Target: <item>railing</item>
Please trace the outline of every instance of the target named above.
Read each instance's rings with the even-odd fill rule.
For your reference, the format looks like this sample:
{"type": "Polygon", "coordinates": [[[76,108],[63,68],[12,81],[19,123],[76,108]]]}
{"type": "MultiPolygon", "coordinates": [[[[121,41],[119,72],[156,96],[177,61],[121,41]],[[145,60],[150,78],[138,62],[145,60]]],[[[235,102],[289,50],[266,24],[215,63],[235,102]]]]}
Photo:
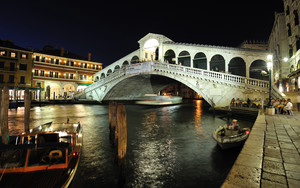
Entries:
{"type": "MultiPolygon", "coordinates": [[[[239,86],[266,91],[268,91],[269,85],[269,81],[265,81],[256,79],[233,75],[230,74],[217,72],[193,68],[177,65],[158,62],[152,62],[152,72],[163,72],[171,74],[178,74],[182,76],[191,77],[198,79],[204,79],[211,80],[215,81],[219,83],[229,84],[239,86]]],[[[86,92],[90,91],[100,86],[126,75],[125,69],[120,69],[106,77],[101,79],[90,86],[86,90],[86,92]]],[[[280,92],[273,89],[273,93],[277,96],[280,96],[280,92]]]]}

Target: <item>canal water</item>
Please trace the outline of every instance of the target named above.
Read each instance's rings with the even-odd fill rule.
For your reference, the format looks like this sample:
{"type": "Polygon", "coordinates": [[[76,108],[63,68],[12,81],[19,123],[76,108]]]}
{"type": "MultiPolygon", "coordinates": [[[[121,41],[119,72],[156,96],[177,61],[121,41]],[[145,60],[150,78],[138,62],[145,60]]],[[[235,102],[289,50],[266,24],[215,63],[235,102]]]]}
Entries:
{"type": "MultiPolygon", "coordinates": [[[[57,122],[65,122],[69,118],[71,122],[76,122],[80,121],[84,129],[82,154],[79,166],[76,174],[70,186],[71,188],[86,187],[136,187],[140,188],[149,187],[220,187],[225,179],[237,156],[241,148],[224,151],[217,146],[211,135],[218,125],[224,125],[227,118],[213,117],[204,106],[201,100],[191,102],[173,106],[161,107],[149,107],[133,105],[126,105],[127,119],[127,147],[126,164],[121,173],[120,167],[117,164],[115,158],[115,151],[110,142],[109,137],[108,105],[58,105],[39,107],[35,107],[31,109],[31,127],[52,121],[57,122]]],[[[18,110],[9,110],[9,116],[10,134],[16,134],[23,131],[23,108],[18,108],[18,110]]],[[[239,120],[239,124],[244,127],[251,127],[253,123],[245,121],[239,120]]]]}

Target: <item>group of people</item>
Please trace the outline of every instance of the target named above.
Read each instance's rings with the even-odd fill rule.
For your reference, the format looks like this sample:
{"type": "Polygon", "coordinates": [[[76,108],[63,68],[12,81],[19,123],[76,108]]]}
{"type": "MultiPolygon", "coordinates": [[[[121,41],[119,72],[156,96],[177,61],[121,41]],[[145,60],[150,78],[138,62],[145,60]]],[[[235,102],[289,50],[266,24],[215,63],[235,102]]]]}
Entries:
{"type": "MultiPolygon", "coordinates": [[[[269,104],[269,98],[267,98],[264,100],[255,98],[254,100],[250,100],[249,98],[246,100],[240,100],[238,97],[237,99],[233,98],[231,101],[230,105],[234,107],[245,107],[258,108],[262,108],[263,106],[264,110],[269,104]]],[[[271,104],[273,105],[271,106],[275,108],[275,113],[278,114],[285,114],[292,115],[293,104],[289,98],[286,101],[283,97],[283,99],[275,99],[277,100],[272,99],[271,104]]]]}

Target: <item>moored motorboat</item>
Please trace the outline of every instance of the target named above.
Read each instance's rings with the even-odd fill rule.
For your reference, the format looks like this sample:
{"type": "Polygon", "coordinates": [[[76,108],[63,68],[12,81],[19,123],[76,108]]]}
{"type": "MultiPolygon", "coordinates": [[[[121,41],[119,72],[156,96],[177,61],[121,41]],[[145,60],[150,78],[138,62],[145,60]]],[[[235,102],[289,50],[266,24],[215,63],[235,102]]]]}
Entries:
{"type": "Polygon", "coordinates": [[[228,126],[229,125],[220,126],[215,130],[212,136],[213,136],[214,140],[216,140],[217,144],[223,149],[227,149],[240,146],[245,142],[248,137],[250,133],[250,129],[249,128],[245,128],[241,129],[239,125],[237,124],[237,120],[233,120],[232,125],[228,126]]]}
{"type": "Polygon", "coordinates": [[[0,145],[0,187],[68,187],[72,180],[78,167],[82,143],[82,128],[80,123],[47,123],[29,131],[29,133],[24,133],[16,138],[16,142],[15,145],[0,145]]]}

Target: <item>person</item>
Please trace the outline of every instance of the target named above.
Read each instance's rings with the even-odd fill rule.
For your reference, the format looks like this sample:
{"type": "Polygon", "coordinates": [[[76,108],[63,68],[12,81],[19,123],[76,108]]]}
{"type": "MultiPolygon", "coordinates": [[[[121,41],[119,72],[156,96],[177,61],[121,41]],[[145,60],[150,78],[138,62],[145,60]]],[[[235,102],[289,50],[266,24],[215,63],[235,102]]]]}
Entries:
{"type": "Polygon", "coordinates": [[[250,107],[251,103],[250,97],[249,99],[248,97],[247,102],[248,107],[250,107]]]}
{"type": "Polygon", "coordinates": [[[231,102],[231,106],[234,106],[235,98],[232,98],[231,102]]]}
{"type": "Polygon", "coordinates": [[[287,101],[287,103],[285,107],[284,107],[286,110],[287,111],[288,115],[292,115],[292,111],[293,105],[291,102],[290,98],[288,98],[287,101]]]}

